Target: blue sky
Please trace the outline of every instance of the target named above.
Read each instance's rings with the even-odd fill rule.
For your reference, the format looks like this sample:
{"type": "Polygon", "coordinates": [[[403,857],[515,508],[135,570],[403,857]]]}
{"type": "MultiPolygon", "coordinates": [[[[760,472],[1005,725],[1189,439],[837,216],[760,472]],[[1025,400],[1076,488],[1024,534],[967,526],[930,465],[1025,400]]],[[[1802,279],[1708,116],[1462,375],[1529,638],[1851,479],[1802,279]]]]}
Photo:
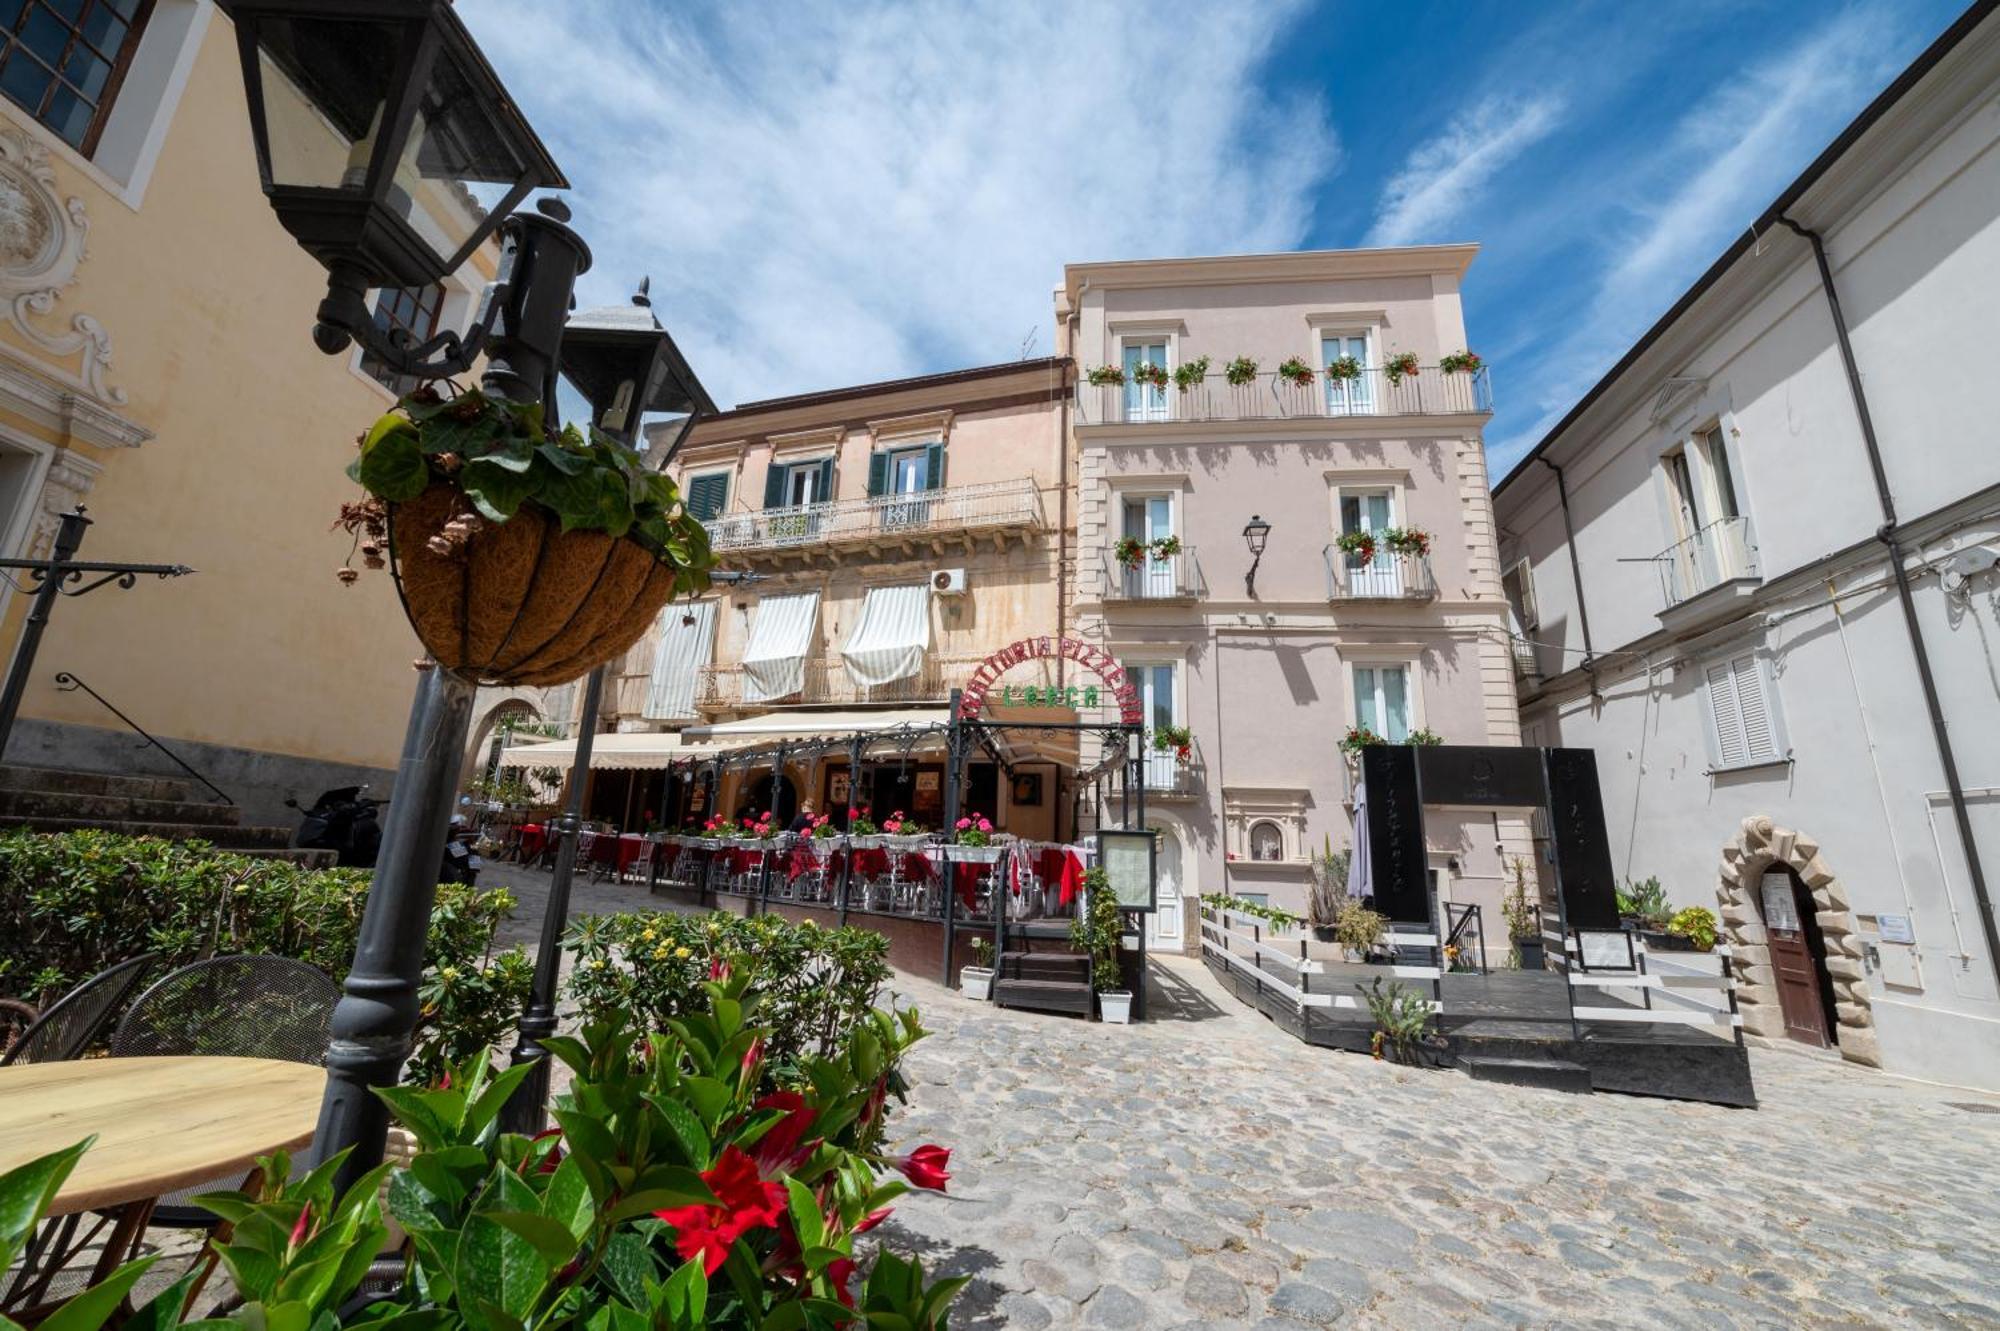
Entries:
{"type": "Polygon", "coordinates": [[[814,0],[779,7],[628,0],[460,0],[459,10],[576,186],[569,198],[597,259],[579,294],[585,304],[620,299],[650,273],[656,306],[716,398],[725,404],[1047,353],[1054,288],[1065,261],[1470,240],[1484,247],[1465,288],[1470,339],[1493,367],[1498,408],[1486,439],[1496,481],[1879,90],[1958,14],[1950,0],[1812,5],[1681,0],[1677,3],[1127,4],[883,5],[814,0]]]}

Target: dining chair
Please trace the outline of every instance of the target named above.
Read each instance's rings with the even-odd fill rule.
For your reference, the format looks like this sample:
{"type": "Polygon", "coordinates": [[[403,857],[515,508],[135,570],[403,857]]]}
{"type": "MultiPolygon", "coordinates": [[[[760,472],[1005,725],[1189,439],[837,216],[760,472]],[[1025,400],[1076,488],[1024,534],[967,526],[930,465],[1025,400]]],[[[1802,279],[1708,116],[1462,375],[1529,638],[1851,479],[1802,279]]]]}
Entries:
{"type": "Polygon", "coordinates": [[[39,1015],[0,1056],[0,1066],[72,1060],[81,1056],[101,1035],[127,999],[154,972],[161,958],[150,952],[119,963],[84,981],[39,1015]]]}

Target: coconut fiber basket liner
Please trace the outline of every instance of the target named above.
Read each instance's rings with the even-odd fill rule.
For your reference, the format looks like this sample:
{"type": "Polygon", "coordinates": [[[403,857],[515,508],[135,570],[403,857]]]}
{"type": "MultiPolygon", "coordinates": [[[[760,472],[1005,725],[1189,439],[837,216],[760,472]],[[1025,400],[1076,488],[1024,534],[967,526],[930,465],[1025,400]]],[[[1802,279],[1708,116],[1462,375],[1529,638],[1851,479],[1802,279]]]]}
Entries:
{"type": "Polygon", "coordinates": [[[419,638],[441,666],[483,684],[543,686],[564,683],[625,652],[644,634],[675,591],[676,570],[634,539],[588,530],[563,531],[556,516],[530,501],[504,523],[483,522],[451,555],[438,555],[428,541],[468,508],[462,494],[448,485],[434,485],[415,500],[391,506],[389,530],[392,565],[406,613],[419,638]]]}

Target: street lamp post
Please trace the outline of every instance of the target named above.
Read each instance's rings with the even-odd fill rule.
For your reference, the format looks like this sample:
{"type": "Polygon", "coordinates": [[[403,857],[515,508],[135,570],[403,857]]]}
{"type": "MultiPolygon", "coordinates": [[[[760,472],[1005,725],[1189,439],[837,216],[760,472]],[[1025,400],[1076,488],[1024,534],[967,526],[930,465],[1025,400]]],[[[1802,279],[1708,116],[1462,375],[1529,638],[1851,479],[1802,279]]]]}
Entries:
{"type": "Polygon", "coordinates": [[[1242,532],[1249,552],[1253,555],[1253,561],[1246,575],[1246,597],[1255,599],[1254,580],[1268,541],[1271,524],[1254,513],[1242,532]]]}

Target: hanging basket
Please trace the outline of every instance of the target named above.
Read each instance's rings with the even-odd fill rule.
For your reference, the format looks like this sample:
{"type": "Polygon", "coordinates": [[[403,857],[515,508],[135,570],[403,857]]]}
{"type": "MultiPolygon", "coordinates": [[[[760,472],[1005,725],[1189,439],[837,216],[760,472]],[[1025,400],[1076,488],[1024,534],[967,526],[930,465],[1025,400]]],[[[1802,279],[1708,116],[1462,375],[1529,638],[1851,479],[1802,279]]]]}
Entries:
{"type": "Polygon", "coordinates": [[[455,548],[443,554],[432,543],[452,520],[470,511],[460,490],[435,483],[415,500],[390,505],[390,556],[405,611],[423,646],[447,669],[484,685],[547,686],[564,683],[625,652],[644,635],[675,590],[676,570],[633,539],[591,530],[562,531],[559,519],[529,503],[503,523],[483,522],[455,548]]]}

